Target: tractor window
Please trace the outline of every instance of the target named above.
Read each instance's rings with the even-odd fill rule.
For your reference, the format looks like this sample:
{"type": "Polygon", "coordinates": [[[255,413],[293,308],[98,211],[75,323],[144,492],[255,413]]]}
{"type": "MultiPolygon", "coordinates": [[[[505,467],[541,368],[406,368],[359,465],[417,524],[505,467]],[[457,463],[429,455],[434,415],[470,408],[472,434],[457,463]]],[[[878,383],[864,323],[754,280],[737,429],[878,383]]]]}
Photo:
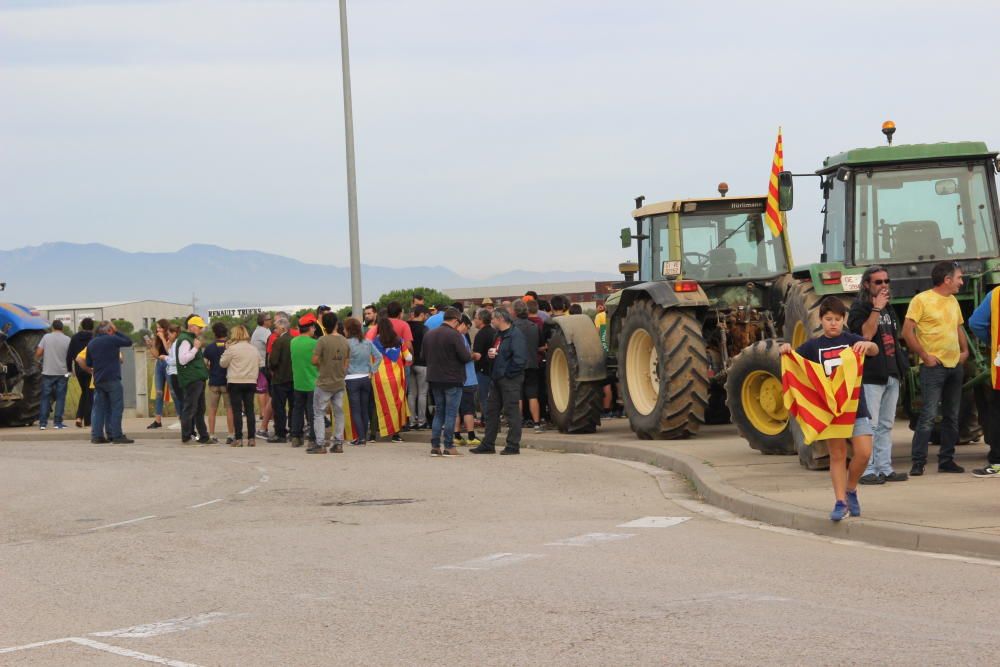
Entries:
{"type": "Polygon", "coordinates": [[[964,164],[946,167],[884,171],[871,173],[860,172],[856,173],[855,200],[855,258],[857,263],[930,261],[939,259],[988,257],[997,255],[997,244],[993,214],[989,199],[985,168],[981,165],[970,167],[964,164]]]}
{"type": "Polygon", "coordinates": [[[845,257],[845,246],[847,187],[846,183],[835,178],[831,177],[832,186],[826,203],[824,247],[828,261],[843,261],[845,257]]]}
{"type": "Polygon", "coordinates": [[[640,271],[639,280],[646,281],[652,280],[653,268],[652,248],[654,244],[654,240],[650,235],[650,218],[644,218],[639,221],[639,232],[640,236],[645,236],[649,238],[639,240],[639,255],[640,271]]]}
{"type": "Polygon", "coordinates": [[[712,280],[739,279],[769,276],[788,270],[781,239],[773,236],[764,224],[762,212],[693,214],[681,216],[681,236],[683,271],[686,278],[712,280]]]}

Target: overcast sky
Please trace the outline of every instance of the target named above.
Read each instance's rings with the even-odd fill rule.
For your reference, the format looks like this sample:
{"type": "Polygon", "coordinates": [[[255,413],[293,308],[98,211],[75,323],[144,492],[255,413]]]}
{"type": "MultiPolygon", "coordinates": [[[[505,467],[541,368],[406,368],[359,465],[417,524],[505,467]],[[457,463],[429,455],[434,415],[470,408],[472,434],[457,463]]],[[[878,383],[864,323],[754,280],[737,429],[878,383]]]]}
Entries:
{"type": "MultiPolygon", "coordinates": [[[[783,125],[786,167],[798,172],[815,171],[825,156],[851,147],[881,144],[880,123],[894,118],[897,144],[976,139],[1000,147],[997,2],[772,2],[348,0],[357,143],[361,245],[364,262],[395,266],[442,264],[476,278],[512,268],[613,270],[629,253],[620,248],[617,229],[628,224],[634,195],[645,194],[649,201],[713,195],[719,180],[729,181],[731,195],[765,192],[777,127],[783,125]]],[[[11,248],[51,241],[101,242],[128,250],[174,250],[193,241],[269,251],[313,262],[347,264],[348,244],[337,1],[333,0],[0,1],[0,247],[11,248]]],[[[799,179],[789,225],[797,264],[819,257],[820,203],[816,179],[799,179]]]]}

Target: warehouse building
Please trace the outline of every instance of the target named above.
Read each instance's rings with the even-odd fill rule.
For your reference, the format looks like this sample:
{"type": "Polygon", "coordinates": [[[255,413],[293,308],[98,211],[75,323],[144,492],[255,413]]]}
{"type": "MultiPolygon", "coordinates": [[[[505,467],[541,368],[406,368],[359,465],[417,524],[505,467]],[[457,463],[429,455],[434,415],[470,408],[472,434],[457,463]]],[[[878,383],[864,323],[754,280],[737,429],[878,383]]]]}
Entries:
{"type": "Polygon", "coordinates": [[[125,320],[132,323],[135,329],[154,329],[156,320],[163,318],[168,319],[184,317],[192,313],[191,304],[182,304],[170,302],[150,300],[137,301],[111,302],[83,304],[47,305],[35,307],[39,313],[50,321],[61,320],[73,330],[78,330],[80,322],[85,318],[91,318],[96,322],[104,320],[125,320]]]}

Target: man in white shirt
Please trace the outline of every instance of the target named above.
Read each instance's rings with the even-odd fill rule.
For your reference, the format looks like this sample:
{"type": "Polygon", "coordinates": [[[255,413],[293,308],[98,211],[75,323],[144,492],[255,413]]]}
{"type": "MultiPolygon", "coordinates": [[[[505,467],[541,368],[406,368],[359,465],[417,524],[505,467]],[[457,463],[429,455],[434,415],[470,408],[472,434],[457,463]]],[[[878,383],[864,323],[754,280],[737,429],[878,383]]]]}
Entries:
{"type": "Polygon", "coordinates": [[[36,348],[35,357],[42,360],[42,389],[39,418],[39,428],[45,431],[53,393],[55,397],[54,418],[54,428],[64,430],[63,417],[69,372],[67,366],[67,351],[69,347],[70,338],[64,334],[62,320],[55,320],[52,324],[52,331],[44,335],[36,348]]]}

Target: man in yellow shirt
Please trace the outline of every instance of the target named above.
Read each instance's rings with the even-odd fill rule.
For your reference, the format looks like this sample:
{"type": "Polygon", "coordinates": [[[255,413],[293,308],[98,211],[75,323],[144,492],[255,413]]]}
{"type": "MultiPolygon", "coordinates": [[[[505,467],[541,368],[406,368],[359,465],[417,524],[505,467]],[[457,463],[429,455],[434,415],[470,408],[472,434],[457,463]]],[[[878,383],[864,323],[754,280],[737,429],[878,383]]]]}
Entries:
{"type": "Polygon", "coordinates": [[[954,453],[958,438],[958,419],[963,380],[963,365],[969,354],[967,339],[962,325],[964,321],[956,296],[963,284],[962,270],[954,261],[941,261],[934,265],[931,274],[933,288],[916,295],[908,307],[901,335],[911,350],[920,357],[920,384],[923,406],[913,437],[911,448],[912,466],[910,476],[922,476],[926,463],[930,436],[939,407],[941,408],[940,447],[938,457],[938,472],[961,473],[965,470],[954,462],[954,453]]]}

